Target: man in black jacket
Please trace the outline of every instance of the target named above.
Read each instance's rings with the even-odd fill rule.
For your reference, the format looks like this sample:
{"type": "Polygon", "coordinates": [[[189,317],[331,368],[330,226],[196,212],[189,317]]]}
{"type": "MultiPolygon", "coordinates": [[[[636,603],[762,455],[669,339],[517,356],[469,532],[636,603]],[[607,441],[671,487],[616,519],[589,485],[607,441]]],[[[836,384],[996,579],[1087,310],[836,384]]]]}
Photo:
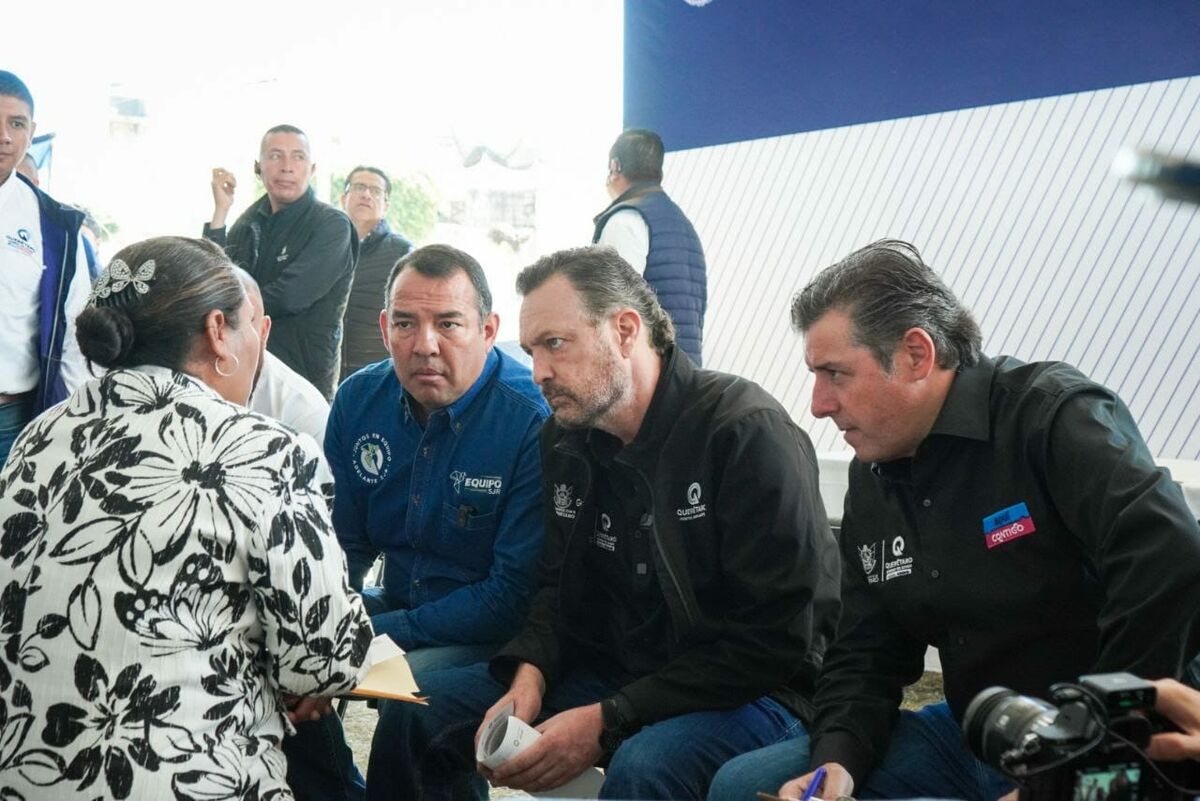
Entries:
{"type": "Polygon", "coordinates": [[[204,226],[203,235],[225,248],[231,260],[248,271],[261,287],[266,314],[274,321],[268,349],[322,392],[327,399],[332,397],[338,377],[343,316],[358,254],[358,239],[349,219],[340,211],[318,200],[309,184],[315,169],[307,136],[296,126],[278,125],[264,135],[254,170],[262,179],[267,194],[255,201],[226,232],[225,221],[233,202],[236,181],[228,169],[214,168],[212,182],[214,213],[211,221],[204,226]]]}
{"type": "MultiPolygon", "coordinates": [[[[981,354],[981,333],[974,319],[910,244],[886,239],[864,247],[818,275],[794,300],[793,323],[805,335],[805,358],[814,376],[812,413],[834,421],[854,451],[841,534],[843,614],[819,684],[811,763],[827,767],[820,797],[902,798],[929,797],[990,801],[1011,791],[1011,781],[969,753],[959,723],[972,697],[993,684],[1045,699],[1052,683],[1075,681],[1080,674],[1128,671],[1150,678],[1177,675],[1200,647],[1200,529],[1168,472],[1156,466],[1130,412],[1115,394],[1062,362],[1029,363],[981,354]],[[947,699],[914,712],[899,712],[900,690],[920,677],[929,645],[939,648],[947,699]]],[[[755,777],[758,789],[770,790],[806,770],[808,755],[779,748],[741,757],[721,771],[755,777]]],[[[797,797],[806,790],[811,774],[787,783],[778,793],[797,797]]]]}
{"type": "Polygon", "coordinates": [[[352,286],[343,319],[344,335],[341,363],[341,374],[344,379],[363,367],[390,357],[379,331],[379,313],[385,305],[385,286],[392,267],[412,250],[412,244],[400,233],[391,230],[387,218],[391,188],[390,180],[383,170],[370,166],[358,166],[348,174],[342,196],[342,207],[353,223],[360,242],[360,250],[352,286]]]}
{"type": "Polygon", "coordinates": [[[601,798],[702,799],[719,764],[745,750],[804,735],[815,678],[838,615],[838,556],[819,495],[816,460],[809,440],[780,405],[757,385],[735,376],[697,369],[675,346],[673,326],[648,284],[610,248],[590,247],[550,255],[520,274],[522,347],[533,356],[534,377],[555,413],[542,430],[545,537],[538,591],[525,627],[490,663],[428,675],[422,688],[433,700],[428,708],[399,703],[386,709],[379,726],[394,726],[405,751],[396,755],[408,781],[367,790],[370,798],[455,799],[485,790],[474,771],[472,737],[483,722],[511,704],[513,716],[538,725],[542,737],[527,750],[485,774],[493,783],[535,792],[555,788],[597,762],[608,762],[601,798]]]}

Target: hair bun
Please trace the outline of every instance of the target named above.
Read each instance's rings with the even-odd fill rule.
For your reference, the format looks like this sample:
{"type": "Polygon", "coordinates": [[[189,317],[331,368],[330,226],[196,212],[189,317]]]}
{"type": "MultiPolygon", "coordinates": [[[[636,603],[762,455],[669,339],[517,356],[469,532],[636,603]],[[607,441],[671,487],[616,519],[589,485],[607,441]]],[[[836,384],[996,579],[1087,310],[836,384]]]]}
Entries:
{"type": "Polygon", "coordinates": [[[82,311],[76,321],[76,336],[82,355],[94,363],[106,368],[121,366],[133,348],[135,337],[133,323],[125,312],[119,308],[90,306],[82,311]]]}

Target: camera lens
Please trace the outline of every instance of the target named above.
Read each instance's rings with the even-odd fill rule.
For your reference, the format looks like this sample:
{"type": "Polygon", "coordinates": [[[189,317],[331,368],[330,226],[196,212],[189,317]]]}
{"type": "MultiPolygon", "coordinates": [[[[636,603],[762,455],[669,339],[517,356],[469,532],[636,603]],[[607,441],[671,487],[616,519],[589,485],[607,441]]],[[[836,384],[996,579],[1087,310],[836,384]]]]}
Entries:
{"type": "Polygon", "coordinates": [[[986,763],[998,767],[1002,765],[1001,756],[1009,750],[1020,746],[1037,721],[1048,712],[1052,717],[1057,715],[1057,708],[1043,701],[1020,695],[1010,689],[999,687],[992,687],[981,692],[970,702],[963,719],[963,730],[969,746],[976,755],[986,763]]]}

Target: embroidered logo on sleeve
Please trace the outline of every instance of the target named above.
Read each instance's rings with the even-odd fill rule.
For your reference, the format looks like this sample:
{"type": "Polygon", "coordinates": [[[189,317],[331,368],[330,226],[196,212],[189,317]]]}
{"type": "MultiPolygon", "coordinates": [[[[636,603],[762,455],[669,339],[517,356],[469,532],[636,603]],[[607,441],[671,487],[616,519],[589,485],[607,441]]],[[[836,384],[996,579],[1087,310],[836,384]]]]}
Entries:
{"type": "Polygon", "coordinates": [[[986,545],[989,550],[1003,544],[1035,532],[1036,528],[1025,503],[1021,502],[983,518],[982,524],[986,545]]]}

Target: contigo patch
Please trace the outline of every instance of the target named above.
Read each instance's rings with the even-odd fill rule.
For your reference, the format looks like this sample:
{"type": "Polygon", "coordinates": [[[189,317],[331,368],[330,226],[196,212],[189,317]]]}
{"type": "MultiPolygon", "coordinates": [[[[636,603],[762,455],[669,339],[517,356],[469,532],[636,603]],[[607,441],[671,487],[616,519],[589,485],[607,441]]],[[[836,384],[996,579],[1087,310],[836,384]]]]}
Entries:
{"type": "Polygon", "coordinates": [[[982,524],[986,545],[989,550],[1003,544],[1035,532],[1036,528],[1025,503],[1021,502],[993,514],[983,519],[982,524]]]}

